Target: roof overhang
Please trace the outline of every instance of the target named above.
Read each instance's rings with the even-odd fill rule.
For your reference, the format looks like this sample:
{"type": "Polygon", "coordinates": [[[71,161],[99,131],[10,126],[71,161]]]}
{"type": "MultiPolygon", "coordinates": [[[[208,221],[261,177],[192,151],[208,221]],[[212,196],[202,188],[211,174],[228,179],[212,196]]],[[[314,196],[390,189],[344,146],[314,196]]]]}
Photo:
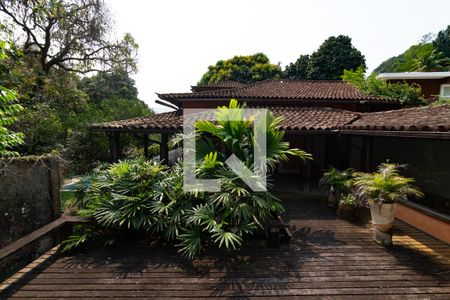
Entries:
{"type": "Polygon", "coordinates": [[[434,139],[438,139],[442,140],[443,139],[450,140],[450,132],[443,132],[421,131],[391,131],[369,130],[360,130],[356,129],[354,130],[341,129],[336,131],[339,134],[349,135],[368,136],[390,137],[403,138],[421,138],[434,139]]]}
{"type": "Polygon", "coordinates": [[[450,72],[404,72],[402,73],[383,73],[378,75],[377,77],[380,78],[388,80],[393,80],[424,79],[437,79],[450,78],[450,72]]]}

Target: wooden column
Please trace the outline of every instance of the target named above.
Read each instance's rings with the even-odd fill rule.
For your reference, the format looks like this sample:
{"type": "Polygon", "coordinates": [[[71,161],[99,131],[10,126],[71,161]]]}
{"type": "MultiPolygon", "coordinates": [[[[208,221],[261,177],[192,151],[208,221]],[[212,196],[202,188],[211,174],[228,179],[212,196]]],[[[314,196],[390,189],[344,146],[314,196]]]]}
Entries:
{"type": "Polygon", "coordinates": [[[149,142],[148,138],[148,134],[144,134],[144,138],[143,136],[144,142],[144,156],[145,158],[149,158],[149,154],[148,143],[149,142]]]}
{"type": "Polygon", "coordinates": [[[169,163],[169,149],[168,147],[169,137],[167,133],[162,133],[161,135],[160,154],[160,161],[165,164],[168,165],[169,163]]]}
{"type": "Polygon", "coordinates": [[[110,136],[110,144],[111,150],[112,162],[116,162],[120,159],[121,155],[120,138],[120,132],[114,131],[110,136]]]}

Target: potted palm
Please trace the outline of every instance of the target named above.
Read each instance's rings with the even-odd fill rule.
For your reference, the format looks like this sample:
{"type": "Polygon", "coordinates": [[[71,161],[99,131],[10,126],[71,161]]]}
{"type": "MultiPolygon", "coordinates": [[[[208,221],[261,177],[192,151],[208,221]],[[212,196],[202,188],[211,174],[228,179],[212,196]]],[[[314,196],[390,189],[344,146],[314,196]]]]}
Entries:
{"type": "Polygon", "coordinates": [[[404,167],[404,165],[393,164],[389,163],[383,163],[378,166],[377,172],[371,173],[355,173],[354,182],[356,189],[356,193],[365,204],[370,207],[372,222],[374,226],[374,241],[379,244],[387,246],[392,245],[392,230],[395,217],[396,203],[407,200],[407,196],[413,196],[422,197],[423,193],[413,185],[414,181],[412,178],[407,178],[400,175],[399,169],[404,167]]]}
{"type": "Polygon", "coordinates": [[[328,187],[329,189],[328,205],[330,208],[334,208],[338,207],[339,202],[343,195],[349,193],[352,186],[352,177],[353,169],[347,169],[343,171],[340,171],[333,167],[330,167],[323,175],[320,181],[320,185],[328,187]]]}
{"type": "Polygon", "coordinates": [[[353,194],[349,193],[341,198],[339,202],[338,210],[338,214],[347,220],[351,220],[353,219],[355,214],[355,210],[357,206],[357,199],[353,194]]]}

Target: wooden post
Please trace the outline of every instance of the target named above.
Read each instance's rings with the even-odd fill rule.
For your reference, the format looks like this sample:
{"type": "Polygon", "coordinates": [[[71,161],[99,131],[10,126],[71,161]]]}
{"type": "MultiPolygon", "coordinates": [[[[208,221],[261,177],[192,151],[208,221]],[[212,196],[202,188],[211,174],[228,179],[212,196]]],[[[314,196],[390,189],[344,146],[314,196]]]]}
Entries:
{"type": "Polygon", "coordinates": [[[120,139],[120,132],[115,131],[111,136],[111,146],[112,160],[113,162],[117,162],[121,156],[120,139]]]}
{"type": "Polygon", "coordinates": [[[162,133],[161,135],[160,154],[160,161],[164,164],[168,165],[169,163],[169,150],[168,146],[169,138],[167,133],[162,133]]]}
{"type": "Polygon", "coordinates": [[[149,140],[148,139],[148,134],[144,134],[144,156],[145,158],[149,158],[149,153],[148,144],[149,140]]]}

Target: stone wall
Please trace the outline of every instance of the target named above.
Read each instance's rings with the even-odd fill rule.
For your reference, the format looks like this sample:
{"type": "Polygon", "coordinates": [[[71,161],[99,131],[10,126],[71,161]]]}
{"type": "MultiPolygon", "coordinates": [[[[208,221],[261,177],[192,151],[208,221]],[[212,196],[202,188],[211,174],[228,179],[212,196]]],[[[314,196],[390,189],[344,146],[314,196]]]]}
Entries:
{"type": "MultiPolygon", "coordinates": [[[[23,157],[15,159],[8,159],[0,160],[0,249],[51,222],[61,216],[60,189],[61,178],[58,158],[49,156],[43,157],[23,157]]],[[[1,277],[10,270],[17,269],[51,248],[56,242],[56,236],[47,236],[25,247],[15,254],[0,261],[1,277]]]]}

